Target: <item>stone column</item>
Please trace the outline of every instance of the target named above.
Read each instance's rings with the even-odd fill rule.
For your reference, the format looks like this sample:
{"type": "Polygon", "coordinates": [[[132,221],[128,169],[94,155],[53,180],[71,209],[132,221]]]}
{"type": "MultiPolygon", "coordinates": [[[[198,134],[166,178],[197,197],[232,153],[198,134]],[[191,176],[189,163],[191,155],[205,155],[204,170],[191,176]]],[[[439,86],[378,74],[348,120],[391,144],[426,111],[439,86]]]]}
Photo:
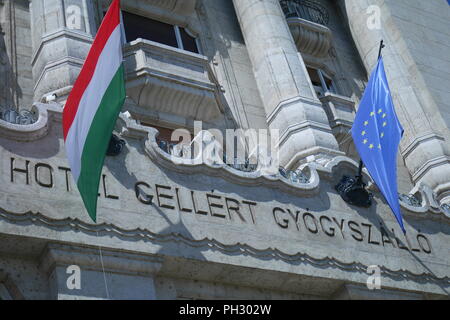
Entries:
{"type": "Polygon", "coordinates": [[[387,47],[382,51],[387,75],[392,93],[396,111],[405,130],[404,136],[400,146],[400,150],[406,166],[410,173],[414,184],[419,188],[422,183],[430,186],[437,196],[437,200],[441,205],[450,202],[450,142],[447,128],[434,101],[428,91],[415,72],[417,68],[406,44],[402,41],[401,34],[390,14],[389,1],[364,0],[340,0],[339,4],[343,12],[347,14],[348,21],[355,42],[368,73],[370,73],[376,64],[380,40],[384,39],[387,47]],[[381,29],[369,28],[367,22],[369,16],[367,10],[371,4],[380,7],[381,29]]]}
{"type": "Polygon", "coordinates": [[[280,161],[283,166],[293,169],[308,161],[326,161],[337,155],[342,155],[339,151],[338,144],[332,133],[326,114],[312,86],[303,60],[296,47],[285,17],[278,0],[233,0],[235,8],[253,67],[255,76],[266,113],[269,129],[280,129],[280,161]]]}
{"type": "Polygon", "coordinates": [[[15,33],[13,19],[14,21],[14,1],[9,0],[0,1],[0,112],[2,107],[8,109],[13,108],[18,110],[17,80],[16,79],[17,71],[15,43],[15,33]]]}
{"type": "Polygon", "coordinates": [[[34,91],[34,97],[36,101],[41,101],[43,97],[55,92],[58,102],[65,101],[80,71],[91,45],[96,32],[95,11],[95,1],[79,0],[33,0],[30,6],[33,49],[32,65],[33,69],[34,91]]]}
{"type": "Polygon", "coordinates": [[[50,292],[50,299],[61,300],[78,300],[82,299],[97,300],[153,300],[157,298],[154,278],[154,274],[160,270],[162,263],[162,259],[152,255],[142,255],[104,249],[97,248],[88,248],[55,244],[50,244],[41,257],[40,267],[48,276],[50,292]]]}

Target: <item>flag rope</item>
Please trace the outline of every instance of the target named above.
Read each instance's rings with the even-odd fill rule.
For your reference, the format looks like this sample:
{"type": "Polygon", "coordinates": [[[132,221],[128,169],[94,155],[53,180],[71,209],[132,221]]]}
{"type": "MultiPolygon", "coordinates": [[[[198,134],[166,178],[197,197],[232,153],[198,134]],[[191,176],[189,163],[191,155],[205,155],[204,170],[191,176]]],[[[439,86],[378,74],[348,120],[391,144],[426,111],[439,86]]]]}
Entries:
{"type": "MultiPolygon", "coordinates": [[[[107,300],[110,300],[110,296],[108,287],[107,282],[106,275],[103,258],[102,249],[100,245],[98,245],[99,251],[99,253],[101,264],[103,275],[105,287],[106,292],[107,300]]],[[[97,230],[97,238],[99,238],[99,234],[97,230]]]]}

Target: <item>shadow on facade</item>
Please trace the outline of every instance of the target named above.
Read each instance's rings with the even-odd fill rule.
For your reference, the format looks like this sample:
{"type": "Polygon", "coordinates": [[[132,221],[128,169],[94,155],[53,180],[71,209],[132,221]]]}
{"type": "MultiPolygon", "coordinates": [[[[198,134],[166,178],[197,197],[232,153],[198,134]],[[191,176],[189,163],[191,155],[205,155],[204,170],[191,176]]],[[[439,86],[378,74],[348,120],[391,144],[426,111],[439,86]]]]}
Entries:
{"type": "MultiPolygon", "coordinates": [[[[120,155],[111,159],[107,157],[105,161],[105,165],[109,171],[120,184],[127,189],[135,193],[135,184],[139,181],[135,174],[128,171],[126,163],[127,157],[130,153],[129,145],[127,144],[120,155]]],[[[150,207],[167,223],[168,227],[158,232],[159,235],[170,237],[174,235],[180,235],[188,239],[196,239],[184,224],[180,213],[180,219],[175,223],[168,217],[167,213],[163,212],[154,202],[150,207]]],[[[189,252],[190,257],[202,261],[206,261],[206,259],[202,253],[203,248],[198,248],[196,251],[191,248],[189,252]]],[[[139,141],[132,145],[143,157],[144,154],[139,141]]],[[[163,254],[167,251],[163,244],[162,247],[156,254],[163,254]]],[[[167,241],[167,246],[173,247],[172,241],[167,241]]],[[[129,237],[121,239],[126,241],[130,241],[129,237]]],[[[182,239],[179,237],[172,238],[176,240],[182,239]]],[[[135,242],[139,240],[131,240],[135,242]]],[[[170,251],[170,247],[166,249],[170,251]]],[[[120,237],[120,235],[114,235],[120,237]]],[[[176,246],[180,244],[175,244],[176,246]]]]}
{"type": "Polygon", "coordinates": [[[50,118],[48,125],[49,131],[44,137],[39,138],[39,144],[34,141],[18,141],[0,137],[0,145],[6,150],[12,153],[12,154],[21,156],[25,159],[50,159],[58,155],[61,149],[64,149],[63,133],[61,125],[55,125],[50,118]]]}
{"type": "Polygon", "coordinates": [[[0,109],[11,108],[17,109],[19,107],[17,104],[17,100],[22,97],[22,91],[17,81],[17,74],[15,74],[12,62],[12,59],[8,55],[8,51],[6,45],[6,38],[4,32],[0,24],[0,109]]]}

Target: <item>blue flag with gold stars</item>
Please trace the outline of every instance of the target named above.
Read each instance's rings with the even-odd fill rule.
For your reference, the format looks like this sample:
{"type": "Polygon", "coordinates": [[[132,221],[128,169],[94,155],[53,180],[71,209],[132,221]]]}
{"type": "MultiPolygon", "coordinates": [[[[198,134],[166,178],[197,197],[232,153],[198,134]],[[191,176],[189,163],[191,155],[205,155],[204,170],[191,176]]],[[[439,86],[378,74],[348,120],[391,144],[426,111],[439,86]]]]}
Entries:
{"type": "Polygon", "coordinates": [[[357,112],[354,124],[352,128],[352,135],[354,143],[363,162],[368,171],[387,201],[395,216],[403,232],[405,232],[398,196],[397,175],[397,154],[400,142],[403,135],[403,129],[396,115],[385,71],[382,57],[380,57],[377,66],[371,76],[357,112]]]}

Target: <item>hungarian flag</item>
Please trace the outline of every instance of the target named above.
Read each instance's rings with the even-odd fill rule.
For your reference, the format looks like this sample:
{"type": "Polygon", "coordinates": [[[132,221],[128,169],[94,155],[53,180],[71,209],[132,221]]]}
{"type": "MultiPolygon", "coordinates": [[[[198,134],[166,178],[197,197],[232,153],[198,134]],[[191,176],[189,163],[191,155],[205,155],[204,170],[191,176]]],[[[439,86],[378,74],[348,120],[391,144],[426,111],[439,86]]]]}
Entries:
{"type": "Polygon", "coordinates": [[[96,214],[99,184],[106,153],[115,123],[125,100],[126,93],[125,88],[122,48],[123,41],[121,23],[120,0],[114,0],[102,23],[78,78],[75,83],[71,93],[64,108],[63,117],[63,128],[66,151],[72,174],[90,217],[96,222],[96,214]]]}

